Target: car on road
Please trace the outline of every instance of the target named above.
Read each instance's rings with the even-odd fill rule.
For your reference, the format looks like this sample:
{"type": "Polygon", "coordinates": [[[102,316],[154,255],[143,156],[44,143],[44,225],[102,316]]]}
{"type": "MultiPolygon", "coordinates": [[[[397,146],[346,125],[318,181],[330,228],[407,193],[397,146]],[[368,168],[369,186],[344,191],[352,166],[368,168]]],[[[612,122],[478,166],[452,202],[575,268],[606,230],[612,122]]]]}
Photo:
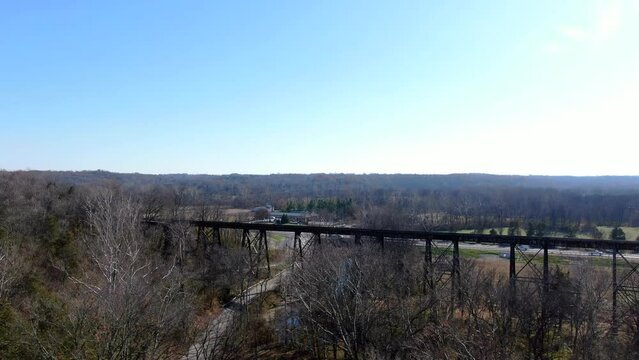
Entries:
{"type": "Polygon", "coordinates": [[[589,255],[592,256],[601,256],[604,254],[600,251],[596,250],[595,251],[591,251],[589,255]]]}

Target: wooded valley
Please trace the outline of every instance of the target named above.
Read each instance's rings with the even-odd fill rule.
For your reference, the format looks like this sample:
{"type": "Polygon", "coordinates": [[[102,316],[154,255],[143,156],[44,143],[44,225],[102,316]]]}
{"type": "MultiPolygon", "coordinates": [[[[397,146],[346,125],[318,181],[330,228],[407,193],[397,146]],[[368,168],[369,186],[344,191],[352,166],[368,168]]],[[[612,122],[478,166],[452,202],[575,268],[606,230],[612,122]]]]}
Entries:
{"type": "Polygon", "coordinates": [[[552,267],[550,296],[543,296],[538,284],[519,285],[514,296],[502,267],[481,259],[465,258],[462,263],[463,280],[453,300],[449,290],[426,291],[422,279],[423,249],[409,244],[388,247],[383,253],[373,245],[353,246],[339,242],[316,250],[302,262],[291,257],[285,245],[269,249],[274,274],[291,271],[278,289],[266,292],[256,302],[246,303],[221,334],[210,332],[209,324],[233,304],[233,299],[267,276],[265,272],[256,273],[244,248],[234,245],[239,233],[223,232],[219,247],[201,242],[193,227],[174,225],[168,230],[144,225],[144,219],[181,219],[222,220],[229,216],[227,210],[271,204],[277,209],[313,211],[324,222],[356,224],[372,228],[458,231],[506,228],[521,235],[560,232],[566,236],[597,236],[597,226],[639,226],[639,178],[584,178],[506,177],[483,175],[424,176],[413,175],[331,175],[211,176],[115,174],[102,172],[63,173],[55,172],[0,172],[0,353],[3,359],[170,359],[183,357],[195,343],[205,344],[195,358],[206,359],[273,358],[406,359],[503,359],[554,358],[577,359],[636,358],[639,350],[639,298],[624,299],[622,325],[614,337],[604,324],[611,308],[603,295],[609,292],[609,269],[585,263],[552,267]]]}

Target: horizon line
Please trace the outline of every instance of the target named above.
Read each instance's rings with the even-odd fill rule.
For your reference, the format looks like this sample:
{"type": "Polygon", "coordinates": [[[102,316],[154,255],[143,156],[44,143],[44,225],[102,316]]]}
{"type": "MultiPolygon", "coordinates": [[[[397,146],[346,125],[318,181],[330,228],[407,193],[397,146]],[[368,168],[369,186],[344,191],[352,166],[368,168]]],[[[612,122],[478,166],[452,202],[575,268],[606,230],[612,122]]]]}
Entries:
{"type": "Polygon", "coordinates": [[[364,172],[358,173],[354,172],[350,173],[344,172],[286,172],[264,173],[239,173],[235,172],[229,173],[200,173],[178,172],[155,173],[131,172],[126,172],[98,169],[70,170],[32,169],[28,168],[24,169],[8,169],[0,168],[0,172],[36,172],[67,173],[92,173],[99,172],[122,175],[166,176],[176,175],[199,176],[263,176],[286,175],[301,175],[305,176],[320,175],[349,175],[358,176],[381,175],[390,176],[395,175],[418,176],[447,176],[470,175],[476,175],[512,177],[573,177],[577,178],[612,177],[639,177],[639,175],[631,175],[627,174],[623,175],[613,174],[584,175],[564,174],[559,175],[537,174],[502,174],[478,172],[429,173],[413,173],[391,172],[364,172]]]}

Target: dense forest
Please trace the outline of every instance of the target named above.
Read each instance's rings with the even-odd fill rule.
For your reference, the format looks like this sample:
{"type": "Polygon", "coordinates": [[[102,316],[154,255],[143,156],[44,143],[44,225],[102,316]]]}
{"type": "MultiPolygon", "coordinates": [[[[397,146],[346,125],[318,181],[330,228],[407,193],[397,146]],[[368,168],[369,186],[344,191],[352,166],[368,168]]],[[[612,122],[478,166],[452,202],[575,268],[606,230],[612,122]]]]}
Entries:
{"type": "MultiPolygon", "coordinates": [[[[259,277],[243,249],[235,246],[230,239],[238,234],[224,234],[223,247],[203,244],[192,229],[176,225],[165,231],[143,225],[143,220],[152,217],[223,219],[223,208],[248,208],[269,202],[282,209],[303,208],[334,220],[347,218],[368,226],[442,229],[471,228],[536,224],[551,228],[639,224],[639,178],[591,178],[504,177],[485,175],[422,176],[418,175],[274,175],[264,176],[146,175],[99,172],[0,172],[0,353],[2,359],[159,359],[179,357],[208,330],[206,324],[220,314],[229,300],[240,294],[259,277]]],[[[265,297],[266,303],[288,304],[266,321],[262,310],[250,306],[215,347],[197,358],[383,358],[545,358],[551,354],[565,358],[604,358],[613,351],[620,357],[634,358],[639,342],[636,302],[629,302],[622,334],[617,340],[605,337],[598,318],[610,306],[597,295],[606,292],[607,272],[586,267],[571,274],[559,268],[552,270],[553,283],[572,290],[567,293],[554,286],[552,300],[539,300],[539,290],[533,285],[520,287],[516,307],[508,293],[508,281],[497,271],[467,261],[462,268],[465,275],[456,311],[450,307],[450,293],[425,293],[421,278],[421,255],[415,247],[388,249],[382,257],[376,248],[328,248],[309,259],[290,279],[286,287],[265,297]],[[552,301],[550,313],[541,311],[541,301],[552,301]],[[574,274],[589,274],[587,279],[574,274]]],[[[283,250],[270,249],[275,268],[286,263],[283,250]]]]}
{"type": "Polygon", "coordinates": [[[301,207],[322,212],[329,217],[331,213],[338,213],[332,218],[350,215],[374,227],[379,221],[365,221],[367,215],[384,212],[394,221],[386,221],[387,226],[439,229],[484,228],[508,226],[514,221],[523,225],[530,221],[542,222],[550,229],[560,229],[589,227],[594,224],[613,226],[639,226],[639,177],[608,176],[592,177],[506,176],[480,174],[426,175],[380,174],[359,175],[347,174],[324,174],[226,175],[222,176],[177,174],[173,175],[120,174],[101,171],[81,172],[27,172],[29,176],[40,178],[53,183],[80,186],[90,184],[117,184],[128,192],[160,203],[177,202],[179,206],[194,205],[211,205],[240,208],[250,208],[268,203],[282,209],[301,207]],[[348,208],[319,208],[314,205],[337,201],[353,204],[348,208]]]}

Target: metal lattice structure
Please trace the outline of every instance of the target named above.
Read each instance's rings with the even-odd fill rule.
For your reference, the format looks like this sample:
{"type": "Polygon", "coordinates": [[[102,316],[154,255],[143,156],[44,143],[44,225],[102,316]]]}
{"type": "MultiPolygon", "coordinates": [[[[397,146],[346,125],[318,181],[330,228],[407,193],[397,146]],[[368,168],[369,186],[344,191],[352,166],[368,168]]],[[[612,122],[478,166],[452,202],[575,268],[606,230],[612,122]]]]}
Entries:
{"type": "Polygon", "coordinates": [[[620,311],[619,303],[639,301],[639,281],[635,275],[639,274],[639,264],[630,262],[622,251],[639,251],[639,242],[618,240],[584,239],[526,236],[467,234],[421,231],[397,230],[385,230],[360,228],[253,223],[179,220],[180,221],[147,221],[148,225],[160,225],[166,230],[171,223],[186,223],[197,228],[198,240],[205,243],[222,245],[220,229],[242,230],[241,246],[248,250],[251,266],[257,278],[259,270],[265,261],[269,276],[271,272],[268,243],[268,232],[284,232],[293,233],[293,247],[295,256],[300,260],[316,247],[322,245],[323,237],[328,238],[337,235],[352,239],[353,244],[361,244],[363,238],[373,239],[383,252],[387,240],[398,241],[405,240],[423,242],[424,249],[423,284],[424,292],[450,286],[451,292],[451,304],[461,300],[460,283],[461,284],[459,243],[498,244],[509,246],[509,276],[512,292],[516,292],[518,282],[540,282],[543,295],[548,293],[550,285],[549,256],[549,248],[568,248],[606,250],[611,253],[612,282],[610,288],[612,295],[611,331],[614,335],[619,327],[620,311]],[[539,248],[534,254],[530,255],[520,249],[524,245],[539,248]],[[533,261],[541,256],[541,270],[533,261]],[[619,272],[619,258],[624,266],[619,272]],[[518,264],[517,257],[524,260],[518,264]]]}

